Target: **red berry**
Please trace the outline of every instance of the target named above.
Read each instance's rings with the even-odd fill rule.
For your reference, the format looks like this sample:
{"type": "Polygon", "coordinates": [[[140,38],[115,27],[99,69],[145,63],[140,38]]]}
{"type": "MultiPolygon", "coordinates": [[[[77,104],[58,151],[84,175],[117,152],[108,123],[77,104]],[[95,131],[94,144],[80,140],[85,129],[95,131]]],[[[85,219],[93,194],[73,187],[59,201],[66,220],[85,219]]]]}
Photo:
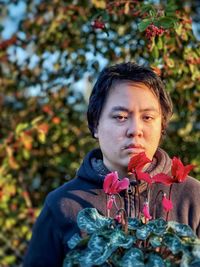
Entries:
{"type": "Polygon", "coordinates": [[[90,24],[94,27],[92,28],[99,29],[104,29],[105,27],[105,23],[99,20],[95,20],[90,24]]]}

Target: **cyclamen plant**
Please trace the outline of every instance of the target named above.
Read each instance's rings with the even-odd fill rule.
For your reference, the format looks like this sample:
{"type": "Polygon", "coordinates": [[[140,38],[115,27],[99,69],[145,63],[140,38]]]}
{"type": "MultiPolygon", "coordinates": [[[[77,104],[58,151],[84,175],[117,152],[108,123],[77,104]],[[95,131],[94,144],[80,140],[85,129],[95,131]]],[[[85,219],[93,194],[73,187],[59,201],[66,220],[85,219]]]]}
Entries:
{"type": "Polygon", "coordinates": [[[147,182],[147,198],[142,207],[140,207],[136,217],[132,218],[128,218],[124,207],[118,207],[116,199],[117,197],[121,198],[119,193],[124,190],[127,190],[129,186],[129,178],[119,179],[117,172],[112,172],[107,175],[104,180],[103,189],[107,196],[107,217],[102,216],[95,208],[87,208],[80,211],[77,218],[78,225],[82,233],[84,232],[84,238],[77,233],[67,242],[70,250],[67,254],[63,265],[64,267],[75,266],[115,266],[164,267],[176,267],[180,266],[185,267],[200,266],[200,241],[189,226],[172,221],[168,221],[169,212],[173,209],[173,204],[171,200],[172,188],[174,183],[180,183],[184,182],[188,174],[195,166],[189,165],[184,166],[180,159],[175,157],[172,159],[171,176],[161,173],[157,174],[152,177],[147,173],[143,172],[142,170],[146,164],[151,162],[143,152],[133,157],[132,157],[128,165],[129,174],[133,174],[138,182],[137,191],[140,206],[140,199],[139,184],[141,180],[147,182]],[[150,215],[149,206],[149,199],[150,191],[154,183],[162,183],[170,187],[168,198],[166,193],[161,190],[157,193],[156,200],[160,194],[162,197],[162,206],[166,213],[166,218],[155,218],[155,212],[150,215]],[[114,206],[117,211],[114,218],[109,217],[114,206]]]}

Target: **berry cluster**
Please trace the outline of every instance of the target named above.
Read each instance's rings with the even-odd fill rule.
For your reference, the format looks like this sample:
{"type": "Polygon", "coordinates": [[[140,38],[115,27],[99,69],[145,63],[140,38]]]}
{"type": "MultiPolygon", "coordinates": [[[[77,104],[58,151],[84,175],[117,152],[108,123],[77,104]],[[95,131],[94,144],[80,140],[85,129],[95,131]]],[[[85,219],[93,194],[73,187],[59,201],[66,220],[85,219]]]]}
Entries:
{"type": "Polygon", "coordinates": [[[98,29],[105,29],[105,23],[99,20],[94,20],[91,24],[93,28],[98,29]]]}
{"type": "Polygon", "coordinates": [[[146,28],[145,32],[147,33],[145,35],[147,39],[151,40],[153,38],[157,36],[161,36],[165,31],[162,27],[158,27],[152,24],[151,24],[146,28]]]}

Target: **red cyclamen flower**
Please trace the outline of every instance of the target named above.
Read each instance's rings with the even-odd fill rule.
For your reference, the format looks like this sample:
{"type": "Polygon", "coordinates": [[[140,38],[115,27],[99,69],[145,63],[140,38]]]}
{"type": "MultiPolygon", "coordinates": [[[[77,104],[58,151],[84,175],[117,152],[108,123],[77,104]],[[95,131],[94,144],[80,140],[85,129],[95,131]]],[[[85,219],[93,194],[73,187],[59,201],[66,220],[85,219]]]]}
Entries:
{"type": "Polygon", "coordinates": [[[149,212],[149,207],[148,202],[145,202],[143,206],[143,210],[142,211],[144,215],[147,220],[151,219],[152,217],[149,212]]]}
{"type": "Polygon", "coordinates": [[[148,173],[144,173],[140,171],[136,171],[137,179],[139,180],[143,180],[149,184],[152,184],[153,182],[153,180],[152,180],[150,175],[148,173]]]}
{"type": "Polygon", "coordinates": [[[168,175],[163,173],[159,173],[152,177],[152,181],[156,183],[161,183],[166,185],[170,185],[174,183],[175,182],[177,182],[173,179],[174,178],[168,175]]]}
{"type": "Polygon", "coordinates": [[[146,156],[145,152],[142,152],[132,157],[129,162],[128,167],[128,171],[130,172],[134,172],[136,170],[140,171],[140,170],[144,169],[143,168],[146,164],[151,162],[151,160],[146,156]]]}
{"type": "Polygon", "coordinates": [[[171,200],[167,199],[165,192],[163,195],[162,201],[162,205],[165,211],[167,212],[173,209],[173,204],[171,200]]]}
{"type": "Polygon", "coordinates": [[[190,164],[191,165],[188,165],[184,166],[180,159],[175,157],[173,157],[172,162],[171,172],[173,177],[177,183],[182,182],[185,180],[188,174],[195,166],[190,164]]]}
{"type": "Polygon", "coordinates": [[[123,190],[127,189],[129,185],[129,180],[128,178],[124,178],[121,180],[120,181],[117,172],[112,172],[105,176],[103,185],[103,189],[105,193],[110,195],[115,194],[117,194],[123,190]]]}

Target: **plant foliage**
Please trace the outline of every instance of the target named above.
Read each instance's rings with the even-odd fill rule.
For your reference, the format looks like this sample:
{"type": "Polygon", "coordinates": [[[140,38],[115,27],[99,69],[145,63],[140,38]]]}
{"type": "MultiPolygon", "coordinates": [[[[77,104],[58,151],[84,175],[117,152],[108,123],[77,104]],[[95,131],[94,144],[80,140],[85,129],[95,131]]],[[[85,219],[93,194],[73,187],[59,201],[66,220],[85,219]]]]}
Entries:
{"type": "Polygon", "coordinates": [[[198,266],[200,263],[200,241],[195,235],[189,226],[171,221],[166,222],[164,219],[158,219],[150,221],[147,224],[136,218],[129,218],[128,223],[128,231],[126,234],[122,229],[121,224],[118,224],[115,219],[106,218],[99,214],[95,208],[86,208],[79,212],[77,222],[80,229],[83,232],[88,235],[86,237],[82,238],[76,234],[68,241],[68,244],[71,249],[64,261],[63,267],[80,266],[136,266],[145,267],[166,266],[170,267],[181,266],[198,266]]]}

